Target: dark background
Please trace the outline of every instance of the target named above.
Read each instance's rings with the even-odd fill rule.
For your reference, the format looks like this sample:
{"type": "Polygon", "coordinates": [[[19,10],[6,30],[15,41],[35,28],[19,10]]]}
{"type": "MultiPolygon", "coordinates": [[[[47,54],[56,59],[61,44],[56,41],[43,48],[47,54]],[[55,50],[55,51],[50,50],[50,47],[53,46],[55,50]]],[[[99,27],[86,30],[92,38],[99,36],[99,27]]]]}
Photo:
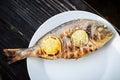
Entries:
{"type": "Polygon", "coordinates": [[[117,27],[120,27],[120,1],[118,0],[84,0],[89,4],[96,10],[101,14],[109,21],[114,25],[117,27]]]}

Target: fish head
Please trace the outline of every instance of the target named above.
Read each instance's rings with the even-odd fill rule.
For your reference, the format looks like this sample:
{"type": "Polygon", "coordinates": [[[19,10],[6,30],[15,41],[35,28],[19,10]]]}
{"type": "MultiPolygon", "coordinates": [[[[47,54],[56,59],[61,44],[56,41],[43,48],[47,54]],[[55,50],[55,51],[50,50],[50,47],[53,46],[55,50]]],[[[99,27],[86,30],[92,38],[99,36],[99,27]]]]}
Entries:
{"type": "Polygon", "coordinates": [[[98,34],[99,34],[101,35],[97,36],[101,38],[101,40],[105,38],[112,38],[114,33],[113,32],[112,30],[104,25],[102,26],[101,26],[97,28],[98,34]]]}

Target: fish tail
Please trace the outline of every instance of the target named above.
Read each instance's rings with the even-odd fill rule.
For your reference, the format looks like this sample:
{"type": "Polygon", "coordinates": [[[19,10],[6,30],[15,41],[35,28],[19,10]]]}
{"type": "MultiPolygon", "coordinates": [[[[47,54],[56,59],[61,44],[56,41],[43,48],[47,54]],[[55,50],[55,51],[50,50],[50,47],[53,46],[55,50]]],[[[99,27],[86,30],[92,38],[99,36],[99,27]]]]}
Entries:
{"type": "Polygon", "coordinates": [[[27,58],[29,56],[31,56],[29,55],[33,52],[31,51],[27,51],[29,52],[25,51],[29,49],[25,49],[19,48],[17,49],[4,49],[3,51],[8,58],[9,58],[11,59],[7,62],[10,64],[17,61],[27,58]]]}

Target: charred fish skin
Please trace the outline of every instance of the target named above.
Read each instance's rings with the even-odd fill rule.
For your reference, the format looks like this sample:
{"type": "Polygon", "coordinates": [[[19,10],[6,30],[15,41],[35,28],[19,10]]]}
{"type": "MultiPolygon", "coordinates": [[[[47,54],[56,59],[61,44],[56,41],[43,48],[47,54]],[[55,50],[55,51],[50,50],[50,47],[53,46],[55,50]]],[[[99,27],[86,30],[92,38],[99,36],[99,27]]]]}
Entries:
{"type": "Polygon", "coordinates": [[[33,47],[24,49],[4,49],[5,54],[9,57],[10,56],[12,56],[12,60],[8,62],[11,63],[16,62],[16,61],[24,59],[28,57],[36,57],[53,60],[61,58],[68,59],[77,59],[85,55],[97,50],[103,46],[112,38],[114,34],[111,29],[110,29],[103,24],[99,22],[94,20],[82,19],[76,19],[78,20],[73,20],[60,25],[51,31],[47,33],[37,41],[35,45],[33,47]]]}

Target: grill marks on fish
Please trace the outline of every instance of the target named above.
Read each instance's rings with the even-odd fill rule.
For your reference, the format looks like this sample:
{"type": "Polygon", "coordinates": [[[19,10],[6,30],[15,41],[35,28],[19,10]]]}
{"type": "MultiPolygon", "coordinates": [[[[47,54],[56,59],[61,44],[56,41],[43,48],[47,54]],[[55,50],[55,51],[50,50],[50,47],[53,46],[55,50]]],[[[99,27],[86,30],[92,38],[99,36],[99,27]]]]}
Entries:
{"type": "MultiPolygon", "coordinates": [[[[63,47],[62,49],[62,53],[61,57],[67,59],[75,58],[78,59],[78,58],[83,56],[83,55],[88,53],[90,51],[86,49],[88,48],[86,47],[87,48],[81,47],[81,48],[73,46],[72,45],[70,41],[70,39],[67,39],[71,37],[67,37],[71,35],[66,35],[66,33],[69,34],[73,33],[71,32],[77,30],[81,29],[79,28],[81,27],[73,27],[72,31],[69,30],[71,29],[66,29],[65,32],[61,33],[60,32],[60,36],[62,40],[61,39],[63,47]]],[[[90,26],[89,28],[91,28],[90,26]]]]}
{"type": "Polygon", "coordinates": [[[97,30],[97,29],[96,25],[91,24],[87,24],[90,22],[88,21],[86,26],[87,27],[83,29],[87,32],[87,33],[89,37],[89,39],[90,39],[88,44],[84,47],[78,48],[74,46],[70,45],[72,44],[68,44],[66,43],[70,41],[66,40],[66,38],[69,38],[71,33],[77,30],[82,29],[82,26],[77,26],[73,27],[73,28],[70,32],[70,30],[68,27],[65,31],[65,33],[60,33],[60,37],[62,40],[63,47],[62,50],[63,50],[62,53],[62,58],[66,58],[67,59],[72,58],[76,58],[81,57],[85,54],[89,54],[87,53],[92,52],[98,50],[99,46],[97,46],[94,42],[94,41],[98,41],[102,40],[102,35],[100,35],[100,34],[97,30]]]}
{"type": "MultiPolygon", "coordinates": [[[[94,51],[98,50],[100,48],[107,42],[112,38],[113,34],[113,32],[106,27],[105,28],[103,24],[93,20],[81,19],[77,19],[79,20],[75,20],[67,22],[61,25],[49,32],[44,36],[37,41],[37,42],[33,47],[25,49],[4,49],[5,54],[10,57],[12,56],[12,61],[11,59],[10,63],[16,62],[16,61],[24,59],[31,56],[42,58],[54,60],[53,59],[63,58],[66,59],[77,59],[84,56],[84,55],[89,54],[94,51]],[[53,35],[57,37],[60,41],[62,45],[61,49],[63,50],[57,52],[54,54],[46,54],[44,50],[41,50],[41,43],[43,38],[47,36],[53,36],[53,35]],[[78,30],[83,30],[87,33],[88,37],[88,42],[83,46],[77,47],[72,44],[71,39],[71,35],[76,31],[78,30]]],[[[54,37],[50,37],[52,38],[56,40],[56,38],[54,37]]]]}
{"type": "MultiPolygon", "coordinates": [[[[100,34],[97,29],[98,29],[98,28],[103,26],[103,24],[99,25],[98,23],[96,24],[95,22],[91,23],[91,20],[83,21],[85,20],[81,21],[83,20],[78,20],[75,22],[79,21],[77,22],[81,22],[81,24],[78,24],[78,23],[75,25],[70,26],[73,28],[68,27],[66,28],[65,29],[65,30],[59,34],[61,40],[62,46],[62,51],[61,56],[58,56],[58,54],[55,55],[56,57],[60,57],[68,59],[72,58],[76,58],[76,59],[83,56],[84,55],[92,52],[98,50],[98,48],[101,48],[94,42],[100,42],[100,40],[102,40],[104,38],[103,35],[100,34]],[[78,29],[85,30],[87,33],[89,38],[89,42],[86,46],[82,47],[79,48],[72,45],[70,39],[71,34],[75,31],[78,30],[80,30],[78,29]]],[[[65,23],[65,24],[61,26],[63,27],[67,25],[69,25],[69,23],[74,23],[74,21],[70,21],[72,22],[65,23]]],[[[54,55],[49,55],[47,56],[53,57],[54,55]]],[[[58,30],[56,28],[54,32],[58,30]]]]}

